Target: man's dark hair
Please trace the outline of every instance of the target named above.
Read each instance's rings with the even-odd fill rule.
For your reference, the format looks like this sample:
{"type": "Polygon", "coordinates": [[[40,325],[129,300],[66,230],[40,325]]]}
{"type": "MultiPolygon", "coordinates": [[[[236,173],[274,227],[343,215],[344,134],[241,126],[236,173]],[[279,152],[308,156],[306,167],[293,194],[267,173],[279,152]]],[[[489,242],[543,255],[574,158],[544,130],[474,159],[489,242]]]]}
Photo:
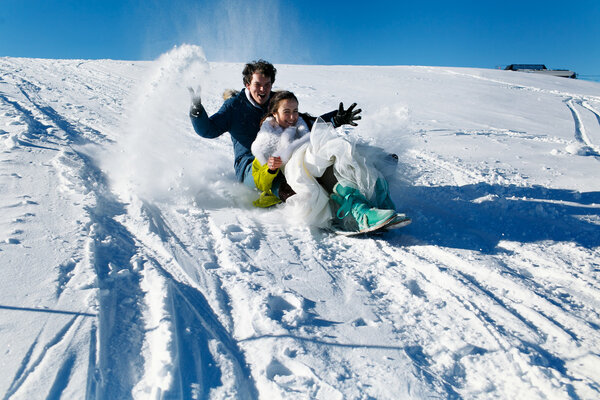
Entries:
{"type": "Polygon", "coordinates": [[[276,82],[275,81],[275,76],[277,71],[275,67],[270,63],[264,60],[260,59],[257,61],[253,61],[246,64],[243,73],[243,80],[244,86],[250,84],[254,73],[258,73],[270,78],[272,83],[276,82]]]}

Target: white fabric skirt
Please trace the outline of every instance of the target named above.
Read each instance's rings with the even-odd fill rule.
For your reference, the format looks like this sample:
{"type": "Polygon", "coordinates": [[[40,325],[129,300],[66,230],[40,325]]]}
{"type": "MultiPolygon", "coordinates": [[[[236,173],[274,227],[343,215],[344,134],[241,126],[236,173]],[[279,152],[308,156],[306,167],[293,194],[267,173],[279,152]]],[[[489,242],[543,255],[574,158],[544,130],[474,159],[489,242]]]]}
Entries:
{"type": "Polygon", "coordinates": [[[373,199],[375,186],[377,179],[385,177],[387,171],[382,171],[382,160],[387,155],[381,148],[359,144],[347,137],[339,135],[331,124],[318,120],[313,126],[310,136],[310,141],[295,150],[290,159],[283,169],[287,182],[296,194],[288,198],[282,210],[291,223],[321,227],[326,227],[330,226],[333,213],[331,208],[329,195],[317,181],[323,174],[328,167],[333,166],[334,175],[341,184],[359,189],[362,194],[369,200],[373,199]]]}

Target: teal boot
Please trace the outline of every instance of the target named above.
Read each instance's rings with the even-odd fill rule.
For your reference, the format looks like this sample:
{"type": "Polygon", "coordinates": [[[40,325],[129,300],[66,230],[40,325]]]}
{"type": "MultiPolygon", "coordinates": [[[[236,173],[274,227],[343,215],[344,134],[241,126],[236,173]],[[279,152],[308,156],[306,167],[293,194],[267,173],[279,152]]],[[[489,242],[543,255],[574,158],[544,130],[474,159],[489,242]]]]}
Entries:
{"type": "Polygon", "coordinates": [[[375,230],[385,225],[395,217],[395,210],[386,210],[375,208],[371,208],[366,199],[358,190],[351,187],[341,185],[339,182],[334,187],[331,197],[340,207],[337,213],[337,218],[342,219],[349,214],[353,216],[357,223],[359,232],[367,232],[375,230]]]}
{"type": "Polygon", "coordinates": [[[376,207],[383,209],[390,209],[395,210],[395,205],[391,199],[389,191],[389,186],[387,182],[384,178],[378,178],[375,185],[375,197],[376,207]]]}
{"type": "MultiPolygon", "coordinates": [[[[376,183],[375,188],[376,207],[384,209],[395,209],[395,205],[390,197],[389,191],[389,187],[387,181],[383,178],[379,178],[376,183]]],[[[411,219],[404,214],[400,213],[396,213],[393,219],[386,225],[386,229],[395,229],[403,227],[408,225],[411,223],[411,219]]]]}

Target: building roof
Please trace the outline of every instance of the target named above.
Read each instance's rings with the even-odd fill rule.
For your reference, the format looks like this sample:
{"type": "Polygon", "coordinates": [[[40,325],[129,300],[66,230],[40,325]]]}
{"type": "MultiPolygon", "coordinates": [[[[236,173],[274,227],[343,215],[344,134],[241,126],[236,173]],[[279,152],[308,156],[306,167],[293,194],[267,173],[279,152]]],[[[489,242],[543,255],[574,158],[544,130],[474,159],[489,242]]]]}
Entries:
{"type": "Polygon", "coordinates": [[[507,70],[547,70],[546,66],[542,64],[511,64],[504,69],[507,70]]]}

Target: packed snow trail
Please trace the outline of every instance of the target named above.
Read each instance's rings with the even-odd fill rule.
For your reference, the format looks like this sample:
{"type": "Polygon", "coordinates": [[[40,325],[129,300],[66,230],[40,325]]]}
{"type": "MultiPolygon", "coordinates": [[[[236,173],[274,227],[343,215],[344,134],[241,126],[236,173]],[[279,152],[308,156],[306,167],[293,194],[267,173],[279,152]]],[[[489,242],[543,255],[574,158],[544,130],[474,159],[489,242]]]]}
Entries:
{"type": "Polygon", "coordinates": [[[360,126],[343,134],[360,136],[401,155],[397,181],[392,184],[395,201],[415,222],[407,228],[379,235],[347,239],[314,228],[282,225],[276,212],[251,208],[254,193],[234,181],[229,137],[209,141],[195,136],[187,116],[187,86],[201,86],[203,101],[210,114],[219,108],[223,89],[240,87],[242,64],[207,64],[200,49],[183,45],[152,63],[0,58],[0,268],[0,349],[2,368],[0,391],[4,399],[65,398],[315,398],[319,399],[372,398],[521,398],[592,399],[600,396],[600,194],[598,168],[600,87],[594,83],[502,71],[416,67],[336,67],[278,66],[277,86],[296,92],[302,109],[317,114],[334,109],[340,101],[357,101],[365,111],[360,126]],[[350,84],[368,72],[369,87],[350,84]]]}

